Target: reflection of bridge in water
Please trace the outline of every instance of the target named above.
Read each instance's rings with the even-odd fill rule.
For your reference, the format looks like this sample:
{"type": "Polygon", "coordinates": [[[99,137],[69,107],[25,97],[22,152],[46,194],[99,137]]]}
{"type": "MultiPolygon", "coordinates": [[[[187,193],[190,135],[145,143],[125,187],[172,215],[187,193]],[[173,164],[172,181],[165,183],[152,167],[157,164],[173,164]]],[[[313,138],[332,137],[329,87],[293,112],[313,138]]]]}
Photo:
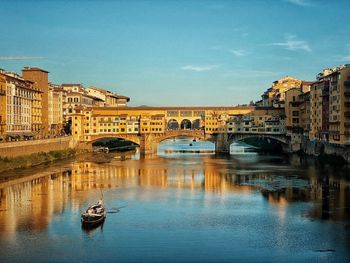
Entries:
{"type": "Polygon", "coordinates": [[[215,145],[215,152],[220,153],[229,154],[229,148],[232,143],[249,137],[268,138],[281,144],[284,151],[288,151],[290,139],[283,132],[272,129],[261,131],[247,132],[244,123],[238,125],[232,120],[238,116],[243,116],[251,112],[255,108],[251,107],[178,107],[147,107],[143,108],[138,107],[134,108],[118,109],[94,108],[86,109],[81,113],[76,115],[73,119],[72,127],[73,137],[81,147],[91,149],[92,143],[98,140],[110,138],[119,138],[131,141],[139,145],[141,154],[151,154],[156,153],[158,144],[167,139],[181,136],[192,137],[199,140],[206,141],[212,141],[215,145]],[[233,126],[228,128],[229,121],[233,126]]]}
{"type": "MultiPolygon", "coordinates": [[[[107,189],[129,189],[135,186],[142,188],[150,188],[155,191],[168,188],[176,189],[177,193],[181,194],[183,190],[218,193],[233,192],[243,194],[250,194],[258,189],[268,189],[262,193],[269,202],[282,206],[295,201],[316,201],[320,205],[315,208],[310,215],[315,218],[331,219],[346,218],[350,215],[349,209],[344,209],[349,202],[350,190],[349,182],[343,179],[326,176],[321,178],[317,176],[318,170],[309,169],[308,175],[303,178],[293,177],[294,171],[289,174],[285,174],[285,166],[281,167],[281,175],[277,176],[270,170],[252,171],[252,164],[236,161],[229,161],[225,159],[207,156],[197,161],[190,161],[186,166],[186,160],[170,160],[159,158],[142,162],[134,160],[123,162],[118,161],[105,164],[99,164],[92,162],[76,162],[61,168],[50,169],[44,172],[29,174],[24,177],[10,180],[0,183],[0,215],[2,219],[0,226],[0,232],[13,233],[19,228],[43,230],[56,215],[63,212],[67,207],[79,213],[92,190],[107,189]]],[[[146,191],[145,194],[150,194],[154,191],[146,191]]],[[[148,198],[144,195],[137,198],[148,198]]]]}

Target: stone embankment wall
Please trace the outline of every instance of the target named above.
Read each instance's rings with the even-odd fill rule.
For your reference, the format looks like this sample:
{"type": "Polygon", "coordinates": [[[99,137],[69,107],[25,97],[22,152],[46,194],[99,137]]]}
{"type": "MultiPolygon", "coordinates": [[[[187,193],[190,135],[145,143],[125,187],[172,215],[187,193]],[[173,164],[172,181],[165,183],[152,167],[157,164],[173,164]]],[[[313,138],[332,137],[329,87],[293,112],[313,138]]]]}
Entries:
{"type": "Polygon", "coordinates": [[[311,155],[318,156],[326,154],[329,155],[334,155],[342,157],[348,163],[350,163],[350,146],[348,146],[333,144],[326,142],[324,142],[315,140],[313,141],[304,141],[302,144],[302,149],[306,154],[311,155]]]}
{"type": "Polygon", "coordinates": [[[73,140],[71,136],[65,136],[67,137],[62,137],[49,139],[35,140],[22,141],[10,142],[6,142],[0,143],[0,157],[14,157],[28,155],[35,153],[42,152],[46,152],[64,150],[76,147],[76,143],[73,140]]]}

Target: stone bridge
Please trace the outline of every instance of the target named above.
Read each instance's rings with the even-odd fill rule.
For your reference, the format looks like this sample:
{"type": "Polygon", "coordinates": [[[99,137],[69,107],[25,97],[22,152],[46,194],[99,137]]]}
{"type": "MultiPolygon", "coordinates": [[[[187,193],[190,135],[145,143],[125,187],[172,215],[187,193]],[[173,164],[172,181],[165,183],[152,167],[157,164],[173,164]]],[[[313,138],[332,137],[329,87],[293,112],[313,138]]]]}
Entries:
{"type": "Polygon", "coordinates": [[[204,130],[197,129],[199,130],[168,130],[163,133],[154,133],[132,134],[123,134],[117,133],[103,134],[91,136],[91,140],[87,142],[81,142],[81,147],[83,148],[92,149],[92,144],[97,140],[109,138],[118,138],[127,140],[135,143],[139,145],[141,154],[153,154],[157,152],[158,144],[167,139],[183,136],[190,137],[203,141],[212,141],[215,145],[215,152],[219,154],[230,154],[230,145],[234,142],[253,137],[262,138],[268,138],[280,142],[283,148],[283,150],[287,152],[289,148],[290,139],[284,134],[241,133],[225,133],[205,134],[204,130]]]}
{"type": "Polygon", "coordinates": [[[181,136],[192,137],[199,140],[205,140],[212,141],[212,136],[205,134],[203,130],[168,130],[163,133],[153,133],[133,134],[123,133],[125,134],[117,133],[119,134],[114,133],[104,134],[95,135],[91,136],[91,140],[86,142],[81,142],[80,145],[81,148],[92,149],[92,144],[97,141],[101,139],[114,138],[124,139],[135,143],[139,145],[141,154],[149,154],[156,153],[157,149],[159,143],[165,140],[181,136]]]}

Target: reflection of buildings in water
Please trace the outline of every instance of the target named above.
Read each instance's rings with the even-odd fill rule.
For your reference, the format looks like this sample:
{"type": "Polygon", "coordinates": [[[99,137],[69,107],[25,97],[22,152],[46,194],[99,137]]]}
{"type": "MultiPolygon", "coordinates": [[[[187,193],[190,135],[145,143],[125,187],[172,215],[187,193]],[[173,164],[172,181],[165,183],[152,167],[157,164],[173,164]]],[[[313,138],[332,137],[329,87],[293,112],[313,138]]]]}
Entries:
{"type": "Polygon", "coordinates": [[[136,185],[145,187],[150,186],[155,186],[164,188],[168,187],[187,188],[193,188],[200,187],[201,183],[197,181],[197,177],[200,173],[198,171],[192,170],[190,175],[184,174],[184,170],[180,170],[168,168],[161,165],[149,167],[144,167],[136,163],[132,165],[119,166],[107,164],[97,164],[90,162],[80,163],[74,164],[72,180],[73,189],[78,190],[85,190],[95,188],[98,186],[102,188],[111,187],[121,185],[136,185]],[[175,175],[170,178],[168,177],[168,173],[175,175]]]}
{"type": "Polygon", "coordinates": [[[280,206],[284,206],[288,203],[293,202],[308,202],[312,201],[315,205],[311,211],[307,211],[305,215],[308,217],[326,220],[339,220],[350,219],[350,208],[346,205],[350,203],[350,183],[342,179],[326,176],[320,177],[313,174],[304,180],[308,180],[308,187],[300,187],[290,186],[279,188],[273,190],[263,189],[262,192],[263,196],[271,203],[280,206]]]}
{"type": "MultiPolygon", "coordinates": [[[[275,185],[277,177],[268,172],[259,172],[240,174],[241,170],[233,167],[225,167],[204,163],[200,166],[177,166],[159,159],[154,162],[150,161],[145,162],[133,161],[120,163],[100,164],[89,162],[73,163],[70,170],[41,173],[5,182],[0,184],[0,232],[14,233],[20,228],[40,230],[45,229],[55,213],[61,213],[68,204],[75,210],[79,211],[90,189],[107,188],[114,188],[121,185],[130,186],[187,189],[202,189],[206,191],[219,193],[224,192],[233,192],[248,193],[255,189],[262,189],[266,186],[275,185]]],[[[311,172],[307,179],[296,179],[305,181],[308,187],[296,187],[288,183],[288,177],[283,177],[285,181],[281,181],[283,186],[263,193],[267,200],[281,209],[280,217],[283,218],[284,214],[283,210],[289,202],[300,201],[315,201],[317,205],[307,216],[314,218],[318,218],[334,220],[343,219],[350,219],[350,210],[347,206],[350,202],[350,188],[348,182],[331,177],[318,177],[311,172]]],[[[141,198],[147,198],[146,194],[141,198]]]]}
{"type": "Polygon", "coordinates": [[[0,227],[0,231],[5,231],[9,233],[15,233],[16,230],[21,229],[26,229],[41,230],[46,228],[48,223],[52,218],[54,214],[62,211],[69,198],[69,184],[65,183],[67,176],[69,177],[70,171],[59,171],[52,173],[39,173],[29,177],[12,180],[0,185],[1,193],[0,203],[2,212],[0,211],[1,222],[0,227]]]}
{"type": "Polygon", "coordinates": [[[112,186],[125,185],[137,185],[143,187],[153,187],[187,189],[203,189],[207,191],[222,192],[228,191],[245,192],[251,191],[252,187],[247,185],[242,185],[234,183],[236,179],[235,175],[225,175],[218,172],[215,167],[193,168],[192,167],[187,169],[175,167],[167,167],[167,164],[161,165],[156,165],[144,166],[136,162],[129,165],[119,166],[108,164],[98,164],[90,162],[78,163],[73,165],[72,174],[72,186],[74,190],[85,190],[99,187],[104,188],[112,186]]]}
{"type": "Polygon", "coordinates": [[[241,182],[242,177],[239,175],[230,173],[226,174],[223,174],[219,172],[214,168],[212,169],[205,170],[205,180],[204,187],[206,191],[221,192],[232,192],[249,193],[252,191],[253,187],[249,185],[245,185],[241,183],[242,181],[241,182]]]}
{"type": "Polygon", "coordinates": [[[350,219],[350,206],[348,205],[350,202],[350,188],[349,183],[343,179],[326,176],[322,178],[313,176],[311,186],[313,197],[313,201],[315,201],[316,205],[309,215],[312,218],[316,218],[326,220],[339,220],[350,219]]]}

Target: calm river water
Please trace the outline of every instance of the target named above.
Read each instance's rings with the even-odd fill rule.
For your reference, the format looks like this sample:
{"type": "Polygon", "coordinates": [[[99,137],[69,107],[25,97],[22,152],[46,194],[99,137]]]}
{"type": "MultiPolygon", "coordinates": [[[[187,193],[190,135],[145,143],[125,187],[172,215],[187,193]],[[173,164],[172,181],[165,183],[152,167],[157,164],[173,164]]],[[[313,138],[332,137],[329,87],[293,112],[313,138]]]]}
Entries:
{"type": "Polygon", "coordinates": [[[136,153],[124,153],[93,156],[89,155],[72,160],[22,171],[15,171],[0,175],[0,262],[300,262],[348,262],[350,255],[350,170],[344,167],[319,166],[313,159],[306,160],[297,157],[269,156],[246,152],[242,146],[232,146],[230,157],[212,155],[213,145],[209,143],[181,141],[168,141],[159,145],[158,156],[143,159],[136,153]],[[108,212],[104,225],[88,231],[81,228],[80,217],[82,210],[100,198],[102,192],[108,212]]]}

